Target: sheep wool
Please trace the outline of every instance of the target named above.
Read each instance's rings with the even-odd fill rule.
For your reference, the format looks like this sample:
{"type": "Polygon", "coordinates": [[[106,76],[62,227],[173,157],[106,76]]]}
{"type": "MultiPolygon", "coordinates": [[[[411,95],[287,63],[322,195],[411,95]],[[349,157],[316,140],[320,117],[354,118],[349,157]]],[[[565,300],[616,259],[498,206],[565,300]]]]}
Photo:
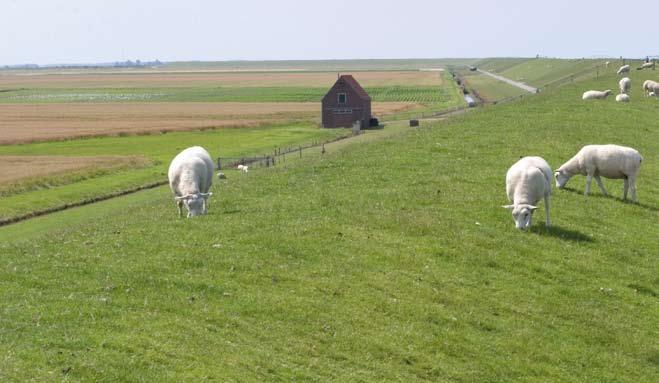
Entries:
{"type": "Polygon", "coordinates": [[[615,99],[618,102],[629,102],[630,100],[629,96],[626,94],[618,94],[615,99]]]}
{"type": "Polygon", "coordinates": [[[590,90],[583,93],[582,98],[583,100],[598,99],[604,99],[609,95],[611,94],[611,90],[600,91],[594,90],[590,90]]]}

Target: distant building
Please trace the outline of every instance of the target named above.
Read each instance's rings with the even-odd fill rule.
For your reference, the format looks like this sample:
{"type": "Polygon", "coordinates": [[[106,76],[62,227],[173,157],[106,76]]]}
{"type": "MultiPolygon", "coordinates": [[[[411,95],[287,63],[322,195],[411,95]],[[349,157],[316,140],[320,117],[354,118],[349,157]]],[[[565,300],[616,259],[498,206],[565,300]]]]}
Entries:
{"type": "Polygon", "coordinates": [[[371,98],[367,93],[351,75],[341,75],[322,100],[322,126],[326,128],[351,127],[355,121],[360,121],[362,129],[368,127],[371,116],[371,98]]]}

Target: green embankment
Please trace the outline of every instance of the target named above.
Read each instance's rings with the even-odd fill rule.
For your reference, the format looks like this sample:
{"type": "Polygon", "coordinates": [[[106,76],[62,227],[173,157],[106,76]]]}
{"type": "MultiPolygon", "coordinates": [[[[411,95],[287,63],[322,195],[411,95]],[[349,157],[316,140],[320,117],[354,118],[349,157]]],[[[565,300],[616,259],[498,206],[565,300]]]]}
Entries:
{"type": "Polygon", "coordinates": [[[16,194],[6,195],[0,200],[0,220],[104,195],[120,192],[147,184],[167,179],[166,172],[172,157],[186,147],[200,145],[205,146],[214,157],[226,157],[271,154],[275,147],[295,146],[299,144],[307,145],[313,141],[321,142],[346,134],[345,130],[320,129],[310,124],[295,123],[261,128],[242,128],[170,133],[155,135],[115,137],[106,137],[17,145],[0,146],[0,155],[55,155],[102,156],[106,155],[143,156],[153,161],[153,166],[142,168],[99,173],[99,176],[85,177],[64,185],[58,180],[36,184],[32,190],[16,194]]]}
{"type": "MultiPolygon", "coordinates": [[[[563,59],[531,58],[527,59],[513,58],[494,58],[492,59],[485,59],[475,64],[478,68],[498,74],[507,78],[541,88],[560,80],[581,80],[614,74],[623,63],[618,59],[563,59]],[[604,61],[610,61],[609,67],[605,68],[604,61]]],[[[639,66],[640,60],[625,60],[634,67],[639,66]]]]}
{"type": "Polygon", "coordinates": [[[468,88],[476,91],[480,97],[486,101],[491,102],[498,101],[507,98],[517,96],[528,93],[527,91],[498,80],[492,77],[476,72],[472,72],[462,71],[463,78],[466,83],[468,88]]]}
{"type": "MultiPolygon", "coordinates": [[[[656,233],[659,211],[659,130],[656,123],[657,99],[644,98],[634,85],[629,105],[612,100],[585,102],[580,99],[583,89],[613,88],[616,76],[611,76],[550,90],[514,103],[489,107],[383,140],[348,146],[282,166],[255,171],[215,185],[209,216],[178,220],[168,190],[160,188],[95,206],[72,210],[43,220],[80,214],[80,222],[34,230],[42,218],[0,230],[0,381],[102,380],[151,381],[394,381],[461,382],[530,381],[575,382],[591,381],[654,382],[659,374],[656,336],[659,244],[656,233]],[[551,213],[554,227],[544,228],[544,209],[538,209],[531,232],[517,231],[505,209],[504,172],[522,155],[541,155],[555,168],[570,157],[584,144],[615,143],[636,147],[645,157],[637,187],[640,205],[621,201],[622,181],[603,180],[612,197],[603,197],[595,187],[589,197],[583,196],[584,177],[574,177],[566,190],[554,190],[551,213]],[[13,239],[9,233],[19,227],[31,235],[13,239]]],[[[631,73],[638,85],[648,73],[631,73]]]]}

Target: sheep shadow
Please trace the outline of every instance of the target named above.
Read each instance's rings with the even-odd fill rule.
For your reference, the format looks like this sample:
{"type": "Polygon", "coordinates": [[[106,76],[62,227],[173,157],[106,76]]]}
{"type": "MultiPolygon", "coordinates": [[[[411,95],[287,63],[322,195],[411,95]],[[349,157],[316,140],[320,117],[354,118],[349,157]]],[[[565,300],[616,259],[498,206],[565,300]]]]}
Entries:
{"type": "Polygon", "coordinates": [[[559,239],[577,242],[596,242],[593,238],[587,235],[575,230],[566,229],[559,226],[551,225],[553,226],[547,227],[544,223],[536,226],[532,226],[530,230],[531,233],[542,236],[554,237],[559,239]]]}
{"type": "Polygon", "coordinates": [[[615,197],[610,194],[606,195],[602,194],[599,190],[594,194],[591,187],[591,193],[587,196],[585,196],[583,191],[578,190],[571,187],[565,187],[560,190],[567,191],[573,193],[589,198],[611,199],[619,202],[628,204],[632,205],[636,205],[643,208],[654,212],[658,212],[659,208],[653,206],[638,202],[634,202],[629,198],[625,200],[620,197],[615,197]]]}

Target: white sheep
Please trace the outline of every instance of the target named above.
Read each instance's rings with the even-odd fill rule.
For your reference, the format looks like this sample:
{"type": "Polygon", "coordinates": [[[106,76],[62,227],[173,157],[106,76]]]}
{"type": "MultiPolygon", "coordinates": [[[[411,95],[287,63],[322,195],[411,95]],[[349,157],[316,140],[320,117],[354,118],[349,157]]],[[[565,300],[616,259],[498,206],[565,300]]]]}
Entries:
{"type": "Polygon", "coordinates": [[[626,94],[622,93],[624,94],[618,94],[615,99],[616,102],[628,102],[630,101],[630,97],[626,94]]]}
{"type": "Polygon", "coordinates": [[[548,163],[540,157],[524,157],[511,166],[506,175],[506,192],[509,200],[513,203],[502,207],[512,210],[512,215],[517,229],[530,229],[533,213],[537,208],[537,203],[544,197],[544,202],[546,217],[546,227],[550,226],[549,210],[550,206],[551,184],[552,171],[548,163]]]}
{"type": "Polygon", "coordinates": [[[214,164],[208,152],[203,147],[195,146],[186,149],[179,153],[171,162],[168,172],[169,183],[171,189],[174,194],[180,217],[182,214],[182,207],[185,206],[188,211],[187,218],[207,213],[208,209],[208,198],[213,194],[209,191],[212,184],[212,178],[214,170],[214,164]]]}
{"type": "Polygon", "coordinates": [[[658,93],[659,93],[659,83],[652,80],[647,80],[643,82],[643,86],[644,94],[649,97],[651,92],[658,93]]]}
{"type": "Polygon", "coordinates": [[[624,188],[623,199],[627,198],[628,189],[631,188],[631,197],[634,202],[637,202],[636,187],[636,181],[640,168],[641,163],[643,158],[638,151],[632,148],[615,145],[586,145],[577,154],[559,168],[555,173],[556,185],[559,189],[564,187],[570,178],[575,175],[580,174],[586,176],[586,184],[585,195],[589,194],[592,178],[594,178],[603,194],[608,195],[601,181],[600,176],[611,179],[624,179],[624,188]]]}
{"type": "Polygon", "coordinates": [[[621,94],[627,94],[631,88],[631,79],[627,77],[623,77],[619,82],[619,89],[621,94]]]}
{"type": "Polygon", "coordinates": [[[655,62],[653,61],[649,62],[647,62],[642,64],[641,66],[636,69],[638,70],[648,69],[650,68],[655,69],[655,62]]]}
{"type": "Polygon", "coordinates": [[[609,95],[611,94],[611,90],[599,91],[594,90],[590,90],[583,93],[582,98],[583,100],[596,99],[604,99],[609,95]]]}
{"type": "Polygon", "coordinates": [[[246,165],[239,164],[237,167],[237,169],[243,173],[247,173],[248,171],[248,166],[246,165]]]}
{"type": "Polygon", "coordinates": [[[620,67],[617,72],[618,75],[625,73],[629,73],[630,71],[630,65],[628,64],[620,67]]]}

